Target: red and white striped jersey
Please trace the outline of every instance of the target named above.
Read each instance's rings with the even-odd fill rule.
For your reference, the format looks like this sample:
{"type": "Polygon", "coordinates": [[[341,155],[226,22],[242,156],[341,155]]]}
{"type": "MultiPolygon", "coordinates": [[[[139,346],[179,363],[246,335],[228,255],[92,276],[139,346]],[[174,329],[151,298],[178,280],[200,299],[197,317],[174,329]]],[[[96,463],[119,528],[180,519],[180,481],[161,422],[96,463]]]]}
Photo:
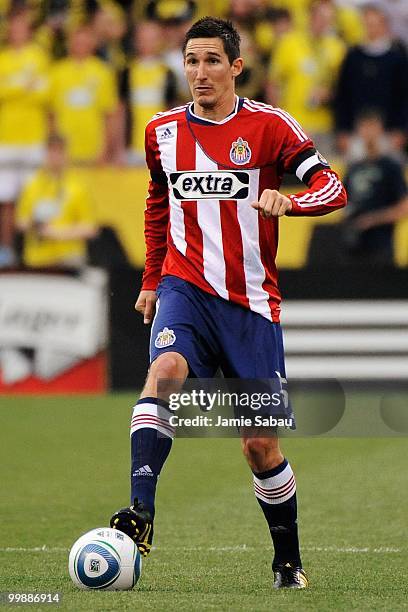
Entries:
{"type": "Polygon", "coordinates": [[[192,104],[156,114],[146,127],[146,157],[151,176],[145,216],[146,263],[142,289],[155,290],[162,275],[173,275],[195,284],[203,290],[246,307],[273,321],[279,321],[280,301],[275,260],[278,243],[278,218],[262,218],[258,211],[251,207],[251,203],[257,201],[264,189],[279,189],[284,172],[294,173],[309,187],[304,192],[290,196],[293,205],[290,215],[323,215],[343,206],[347,203],[345,191],[337,175],[315,148],[296,120],[283,110],[242,98],[236,98],[235,110],[220,122],[204,120],[194,114],[192,104]]]}

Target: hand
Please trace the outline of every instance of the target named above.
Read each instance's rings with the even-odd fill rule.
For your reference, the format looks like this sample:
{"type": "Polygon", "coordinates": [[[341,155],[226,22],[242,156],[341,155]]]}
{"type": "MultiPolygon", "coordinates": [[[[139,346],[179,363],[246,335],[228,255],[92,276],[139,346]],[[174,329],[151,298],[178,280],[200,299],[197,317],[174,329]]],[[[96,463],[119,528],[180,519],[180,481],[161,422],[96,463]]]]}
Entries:
{"type": "Polygon", "coordinates": [[[149,324],[152,320],[154,314],[157,297],[156,292],[151,290],[142,290],[140,293],[135,305],[135,310],[143,314],[144,316],[144,324],[149,324]]]}
{"type": "Polygon", "coordinates": [[[63,230],[54,227],[50,224],[46,223],[42,223],[40,224],[36,224],[36,232],[39,237],[48,239],[57,240],[61,240],[65,238],[62,234],[63,230]]]}
{"type": "Polygon", "coordinates": [[[330,100],[330,88],[324,85],[320,85],[315,87],[312,91],[309,99],[310,101],[309,103],[311,108],[315,108],[327,104],[330,100]]]}
{"type": "Polygon", "coordinates": [[[264,189],[258,202],[253,202],[251,205],[254,209],[259,210],[262,217],[266,218],[273,217],[279,217],[284,215],[292,209],[292,203],[290,199],[276,190],[264,189]]]}
{"type": "Polygon", "coordinates": [[[377,222],[376,215],[371,213],[366,213],[356,218],[353,224],[354,227],[361,231],[365,231],[377,225],[377,222]]]}
{"type": "Polygon", "coordinates": [[[38,87],[38,81],[36,77],[32,75],[32,76],[28,77],[30,78],[26,81],[25,86],[26,90],[30,92],[35,91],[38,87]]]}
{"type": "Polygon", "coordinates": [[[392,149],[397,152],[402,150],[404,147],[407,141],[406,135],[402,132],[397,130],[390,132],[389,137],[390,144],[392,149]]]}

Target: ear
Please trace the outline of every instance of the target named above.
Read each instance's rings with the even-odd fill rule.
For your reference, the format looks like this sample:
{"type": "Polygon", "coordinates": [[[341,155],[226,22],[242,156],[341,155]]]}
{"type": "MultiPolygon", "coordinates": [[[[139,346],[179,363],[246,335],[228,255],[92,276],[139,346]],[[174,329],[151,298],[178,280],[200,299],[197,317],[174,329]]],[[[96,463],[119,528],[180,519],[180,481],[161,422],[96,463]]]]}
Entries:
{"type": "Polygon", "coordinates": [[[237,77],[242,72],[243,68],[243,59],[239,57],[232,62],[231,67],[232,77],[237,77]]]}

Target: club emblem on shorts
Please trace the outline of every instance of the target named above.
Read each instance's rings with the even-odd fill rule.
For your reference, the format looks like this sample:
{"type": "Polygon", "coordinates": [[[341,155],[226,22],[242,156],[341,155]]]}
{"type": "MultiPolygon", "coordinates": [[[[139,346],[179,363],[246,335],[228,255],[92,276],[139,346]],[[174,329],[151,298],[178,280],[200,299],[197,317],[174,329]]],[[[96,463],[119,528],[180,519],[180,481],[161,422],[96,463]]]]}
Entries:
{"type": "Polygon", "coordinates": [[[245,141],[240,136],[237,140],[232,143],[230,151],[230,158],[233,163],[237,165],[242,165],[247,163],[251,160],[252,153],[247,141],[245,141]]]}
{"type": "Polygon", "coordinates": [[[173,345],[176,339],[176,336],[173,330],[166,327],[158,333],[155,342],[155,347],[159,349],[167,347],[173,345]]]}

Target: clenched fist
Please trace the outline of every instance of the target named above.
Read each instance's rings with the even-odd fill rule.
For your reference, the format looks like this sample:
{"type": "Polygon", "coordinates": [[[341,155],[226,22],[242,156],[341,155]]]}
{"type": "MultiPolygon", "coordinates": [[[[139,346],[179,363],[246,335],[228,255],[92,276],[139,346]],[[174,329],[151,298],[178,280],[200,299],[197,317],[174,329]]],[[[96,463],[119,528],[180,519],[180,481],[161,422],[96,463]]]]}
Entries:
{"type": "Polygon", "coordinates": [[[262,217],[266,218],[273,217],[279,217],[284,215],[292,209],[292,203],[290,199],[276,190],[264,189],[258,202],[253,202],[251,205],[254,209],[259,210],[262,217]]]}

